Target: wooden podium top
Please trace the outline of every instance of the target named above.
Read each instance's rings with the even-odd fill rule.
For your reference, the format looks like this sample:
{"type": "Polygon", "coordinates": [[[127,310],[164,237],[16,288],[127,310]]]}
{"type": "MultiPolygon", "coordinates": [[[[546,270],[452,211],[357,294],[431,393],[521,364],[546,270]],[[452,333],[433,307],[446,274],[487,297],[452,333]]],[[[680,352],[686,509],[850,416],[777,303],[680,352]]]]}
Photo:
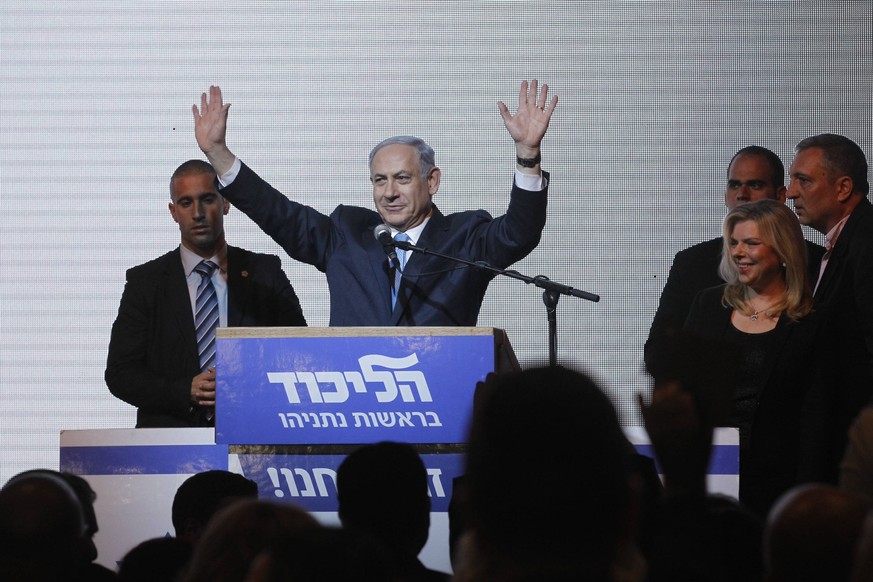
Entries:
{"type": "Polygon", "coordinates": [[[507,337],[503,329],[488,327],[404,327],[395,326],[391,327],[218,327],[216,337],[227,338],[264,337],[357,337],[410,336],[488,336],[492,335],[502,338],[507,337]]]}

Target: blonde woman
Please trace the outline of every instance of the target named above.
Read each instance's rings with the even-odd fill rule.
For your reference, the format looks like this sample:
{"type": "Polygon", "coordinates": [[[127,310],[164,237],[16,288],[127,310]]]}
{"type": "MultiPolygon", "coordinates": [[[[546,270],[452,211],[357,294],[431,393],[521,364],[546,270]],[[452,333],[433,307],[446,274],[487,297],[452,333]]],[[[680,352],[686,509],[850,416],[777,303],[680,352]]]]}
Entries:
{"type": "Polygon", "coordinates": [[[781,202],[762,200],[733,208],[725,218],[723,231],[724,243],[720,274],[727,284],[702,291],[696,298],[685,324],[686,330],[698,336],[720,339],[735,344],[740,355],[728,424],[740,429],[740,501],[763,516],[778,496],[796,483],[821,479],[825,477],[826,431],[831,408],[827,392],[821,382],[820,363],[827,348],[825,317],[812,311],[812,293],[808,276],[806,248],[799,222],[793,212],[781,202]]]}

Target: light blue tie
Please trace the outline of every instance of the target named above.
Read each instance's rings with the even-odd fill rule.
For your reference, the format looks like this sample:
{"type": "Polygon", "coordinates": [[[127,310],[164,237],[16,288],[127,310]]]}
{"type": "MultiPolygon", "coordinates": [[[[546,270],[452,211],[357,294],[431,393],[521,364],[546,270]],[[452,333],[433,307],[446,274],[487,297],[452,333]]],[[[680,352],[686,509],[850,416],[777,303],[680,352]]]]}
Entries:
{"type": "Polygon", "coordinates": [[[201,261],[194,269],[202,278],[197,290],[197,295],[195,303],[195,327],[201,371],[206,371],[209,367],[214,365],[216,347],[215,342],[216,329],[219,321],[219,311],[216,291],[211,279],[213,272],[218,268],[216,264],[210,261],[201,261]]]}
{"type": "MultiPolygon", "coordinates": [[[[400,266],[400,270],[395,270],[394,277],[394,284],[392,290],[392,310],[396,305],[396,303],[402,278],[402,273],[405,268],[407,257],[407,251],[398,247],[397,246],[396,252],[400,266]]],[[[394,236],[394,241],[408,242],[412,239],[405,233],[401,232],[394,236]]]]}

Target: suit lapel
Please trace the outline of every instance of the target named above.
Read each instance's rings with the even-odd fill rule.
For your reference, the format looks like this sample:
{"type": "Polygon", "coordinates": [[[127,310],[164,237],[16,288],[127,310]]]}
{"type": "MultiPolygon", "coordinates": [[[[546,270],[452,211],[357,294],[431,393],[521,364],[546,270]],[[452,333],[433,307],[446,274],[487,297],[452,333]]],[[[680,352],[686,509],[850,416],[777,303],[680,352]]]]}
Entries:
{"type": "MultiPolygon", "coordinates": [[[[392,314],[391,325],[399,325],[407,312],[411,308],[410,303],[415,291],[418,287],[416,284],[421,274],[427,270],[427,266],[431,263],[431,258],[419,251],[411,255],[407,261],[395,308],[392,314]]],[[[442,242],[448,229],[448,222],[436,206],[433,206],[433,212],[415,246],[434,249],[443,248],[442,242]]]]}
{"type": "Polygon", "coordinates": [[[374,296],[380,298],[378,302],[379,312],[378,320],[387,322],[392,318],[391,308],[391,290],[393,270],[389,266],[387,257],[380,243],[374,238],[373,231],[378,221],[363,228],[359,236],[361,247],[366,250],[366,256],[371,268],[372,284],[374,290],[374,296]]]}
{"type": "Polygon", "coordinates": [[[816,303],[826,301],[832,284],[838,277],[850,248],[852,238],[859,224],[863,220],[863,216],[873,211],[873,207],[865,197],[853,211],[842,230],[833,249],[827,265],[815,294],[816,303]]]}
{"type": "Polygon", "coordinates": [[[187,346],[193,359],[199,362],[199,355],[197,351],[193,315],[190,296],[179,249],[169,256],[164,274],[165,279],[166,299],[170,310],[173,314],[178,325],[179,333],[183,340],[183,344],[187,346]]]}
{"type": "Polygon", "coordinates": [[[241,325],[245,314],[245,307],[248,303],[248,295],[251,289],[249,282],[249,255],[241,249],[227,245],[227,327],[237,327],[241,325]]]}

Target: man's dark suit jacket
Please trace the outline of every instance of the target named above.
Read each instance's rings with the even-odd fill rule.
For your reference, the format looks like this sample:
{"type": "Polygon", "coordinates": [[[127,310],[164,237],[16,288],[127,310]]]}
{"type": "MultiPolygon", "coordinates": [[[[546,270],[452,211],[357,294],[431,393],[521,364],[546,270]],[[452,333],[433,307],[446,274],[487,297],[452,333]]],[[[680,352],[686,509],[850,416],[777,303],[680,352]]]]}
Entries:
{"type": "MultiPolygon", "coordinates": [[[[176,250],[129,270],[117,317],[112,328],[105,378],[110,393],[137,407],[137,427],[170,427],[205,426],[205,417],[191,410],[190,388],[192,378],[200,373],[200,369],[190,297],[182,264],[180,250],[176,250]]],[[[256,253],[228,246],[227,260],[228,310],[228,326],[306,326],[297,297],[276,256],[256,253]]]]}
{"type": "MultiPolygon", "coordinates": [[[[383,221],[375,211],[353,206],[339,206],[329,216],[288,199],[243,164],[235,180],[220,191],[232,204],[247,215],[294,259],[314,266],[326,274],[330,295],[330,326],[474,326],[492,273],[419,252],[413,253],[406,265],[396,307],[391,306],[391,274],[384,250],[374,237],[372,229],[383,221]]],[[[528,192],[513,185],[509,207],[505,215],[495,219],[482,210],[443,215],[436,206],[417,243],[418,247],[472,261],[484,261],[495,267],[504,268],[523,258],[536,247],[545,224],[547,192],[528,192]]]]}
{"type": "Polygon", "coordinates": [[[873,393],[873,205],[865,198],[856,207],[845,224],[833,249],[815,295],[816,308],[827,308],[832,315],[836,329],[836,341],[839,348],[833,360],[827,362],[830,378],[838,389],[838,423],[836,427],[837,449],[834,454],[841,458],[847,441],[847,432],[852,421],[869,402],[873,393]]]}
{"type": "MultiPolygon", "coordinates": [[[[752,426],[749,449],[740,459],[740,500],[761,515],[766,513],[779,496],[795,484],[834,479],[828,445],[833,416],[832,394],[821,365],[820,355],[829,348],[832,338],[828,320],[824,312],[814,311],[801,320],[793,322],[783,315],[774,330],[772,349],[760,366],[762,385],[752,426]]],[[[685,327],[686,331],[700,338],[726,340],[732,309],[721,304],[724,285],[702,291],[693,302],[685,327]]]]}
{"type": "MultiPolygon", "coordinates": [[[[648,357],[655,344],[671,333],[682,329],[696,295],[705,289],[724,284],[718,272],[723,246],[723,237],[719,237],[691,246],[677,253],[674,259],[653,320],[645,347],[645,351],[648,357]]],[[[823,247],[807,241],[808,267],[810,278],[810,285],[814,287],[819,271],[821,258],[824,253],[823,247]]]]}

